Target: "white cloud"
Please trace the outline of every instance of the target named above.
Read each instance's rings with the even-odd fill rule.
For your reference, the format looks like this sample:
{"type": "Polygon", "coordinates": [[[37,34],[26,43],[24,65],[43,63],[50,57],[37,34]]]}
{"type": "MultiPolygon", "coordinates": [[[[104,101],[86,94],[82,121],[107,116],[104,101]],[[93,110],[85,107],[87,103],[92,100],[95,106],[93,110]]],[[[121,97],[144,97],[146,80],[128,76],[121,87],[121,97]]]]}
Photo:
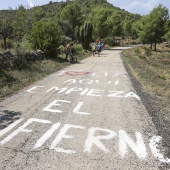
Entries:
{"type": "Polygon", "coordinates": [[[148,13],[159,4],[158,0],[150,0],[145,3],[139,1],[135,1],[129,4],[130,5],[122,6],[121,8],[125,9],[131,12],[135,12],[140,13],[138,12],[142,13],[140,12],[148,13]]]}
{"type": "Polygon", "coordinates": [[[28,3],[30,7],[34,7],[34,3],[30,0],[28,0],[28,3]]]}

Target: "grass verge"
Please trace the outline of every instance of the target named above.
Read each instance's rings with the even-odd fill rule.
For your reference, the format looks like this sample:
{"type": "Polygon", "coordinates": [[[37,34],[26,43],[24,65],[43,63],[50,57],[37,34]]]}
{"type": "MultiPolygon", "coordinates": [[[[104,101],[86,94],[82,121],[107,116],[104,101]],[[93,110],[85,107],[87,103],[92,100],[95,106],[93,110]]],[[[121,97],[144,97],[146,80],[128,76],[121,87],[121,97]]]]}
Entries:
{"type": "MultiPolygon", "coordinates": [[[[31,83],[36,81],[52,73],[64,68],[65,67],[71,64],[74,64],[74,62],[70,63],[71,62],[66,62],[64,61],[65,55],[64,53],[63,55],[61,55],[55,59],[45,59],[41,61],[30,62],[28,63],[24,63],[24,68],[20,70],[16,69],[8,69],[10,68],[2,69],[0,71],[0,100],[1,102],[4,98],[5,97],[10,95],[16,92],[26,86],[31,84],[31,83]]],[[[91,56],[91,52],[77,52],[76,56],[78,60],[78,62],[90,56],[91,56]]]]}
{"type": "MultiPolygon", "coordinates": [[[[166,156],[170,158],[170,60],[169,49],[164,48],[160,45],[157,52],[152,51],[147,46],[131,48],[125,51],[123,51],[122,56],[123,61],[126,68],[129,73],[131,79],[134,87],[139,94],[143,103],[148,111],[158,131],[158,135],[160,135],[163,139],[163,145],[166,149],[166,156]]],[[[161,169],[170,168],[169,165],[162,165],[161,169]]]]}

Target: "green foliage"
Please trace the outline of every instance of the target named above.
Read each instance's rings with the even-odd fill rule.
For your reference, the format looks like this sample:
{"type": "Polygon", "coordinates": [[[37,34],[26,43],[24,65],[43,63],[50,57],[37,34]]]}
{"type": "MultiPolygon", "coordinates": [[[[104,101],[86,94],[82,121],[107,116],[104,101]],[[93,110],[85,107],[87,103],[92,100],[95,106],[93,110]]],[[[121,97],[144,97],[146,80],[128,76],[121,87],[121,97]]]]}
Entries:
{"type": "Polygon", "coordinates": [[[142,54],[141,54],[137,56],[141,59],[142,59],[146,60],[146,56],[142,54]]]}
{"type": "Polygon", "coordinates": [[[80,44],[74,44],[75,51],[77,52],[78,51],[82,51],[83,49],[82,45],[80,44]]]}
{"type": "Polygon", "coordinates": [[[134,48],[134,52],[138,55],[142,53],[141,52],[139,48],[134,48]]]}
{"type": "Polygon", "coordinates": [[[68,36],[73,37],[74,33],[73,27],[72,26],[68,20],[60,20],[59,24],[62,29],[62,31],[64,35],[70,37],[68,36]]]}
{"type": "Polygon", "coordinates": [[[164,37],[169,44],[170,44],[170,31],[168,31],[165,35],[164,37]]]}
{"type": "Polygon", "coordinates": [[[91,23],[87,22],[83,23],[85,24],[80,28],[80,36],[82,44],[83,47],[87,50],[88,49],[90,44],[92,40],[92,34],[93,28],[91,23]]]}
{"type": "Polygon", "coordinates": [[[152,44],[154,41],[155,45],[155,52],[156,50],[156,43],[161,40],[161,38],[166,32],[167,26],[167,22],[169,22],[168,8],[167,10],[167,8],[162,6],[163,5],[159,5],[159,6],[153,9],[149,15],[142,18],[138,24],[138,28],[137,33],[138,31],[139,38],[143,43],[147,43],[150,42],[152,48],[152,44]]]}
{"type": "Polygon", "coordinates": [[[152,53],[151,49],[147,48],[145,48],[145,52],[146,56],[151,56],[152,54],[152,53]]]}
{"type": "MultiPolygon", "coordinates": [[[[6,41],[6,49],[10,49],[14,47],[14,44],[12,40],[7,38],[6,41]]],[[[4,49],[5,49],[4,42],[2,41],[0,41],[0,47],[4,49]]]]}
{"type": "Polygon", "coordinates": [[[81,25],[83,22],[83,18],[81,12],[81,10],[79,6],[76,2],[72,3],[71,3],[66,6],[62,11],[60,16],[61,18],[61,20],[66,21],[71,24],[73,31],[76,27],[77,26],[81,26],[81,25]]]}
{"type": "Polygon", "coordinates": [[[106,44],[108,44],[110,46],[114,46],[114,41],[113,37],[107,37],[102,40],[106,42],[106,44]]]}
{"type": "Polygon", "coordinates": [[[7,46],[7,39],[11,37],[12,37],[12,24],[13,16],[14,12],[11,10],[10,10],[6,12],[4,10],[1,14],[0,12],[0,34],[2,35],[4,43],[3,41],[3,48],[6,50],[8,48],[12,47],[12,46],[9,47],[9,40],[8,43],[8,47],[7,46]]]}
{"type": "Polygon", "coordinates": [[[34,48],[33,47],[29,40],[27,35],[25,35],[22,39],[20,43],[18,42],[15,43],[15,49],[18,50],[19,48],[19,50],[24,52],[25,51],[30,51],[34,48]]]}
{"type": "Polygon", "coordinates": [[[27,29],[26,19],[27,17],[27,12],[25,7],[21,5],[17,10],[15,15],[14,16],[13,20],[12,25],[14,29],[14,35],[16,38],[20,38],[26,33],[27,29]]]}
{"type": "Polygon", "coordinates": [[[40,21],[36,23],[31,31],[29,38],[31,43],[32,43],[34,49],[38,49],[44,51],[48,57],[49,56],[54,57],[56,54],[56,48],[58,48],[61,42],[61,30],[58,24],[55,23],[51,21],[40,21]]]}
{"type": "Polygon", "coordinates": [[[110,27],[110,22],[109,18],[110,14],[112,11],[111,9],[107,9],[102,7],[96,7],[92,10],[91,21],[93,26],[94,32],[93,30],[93,35],[95,39],[99,37],[102,38],[104,38],[110,35],[111,33],[111,29],[110,31],[111,25],[110,27]]]}
{"type": "Polygon", "coordinates": [[[167,79],[165,75],[159,75],[158,77],[163,80],[166,80],[167,79]]]}
{"type": "Polygon", "coordinates": [[[110,30],[108,31],[111,31],[112,35],[113,36],[117,36],[121,35],[122,31],[122,17],[120,13],[121,12],[115,11],[114,11],[112,15],[108,18],[108,25],[110,26],[110,30]]]}

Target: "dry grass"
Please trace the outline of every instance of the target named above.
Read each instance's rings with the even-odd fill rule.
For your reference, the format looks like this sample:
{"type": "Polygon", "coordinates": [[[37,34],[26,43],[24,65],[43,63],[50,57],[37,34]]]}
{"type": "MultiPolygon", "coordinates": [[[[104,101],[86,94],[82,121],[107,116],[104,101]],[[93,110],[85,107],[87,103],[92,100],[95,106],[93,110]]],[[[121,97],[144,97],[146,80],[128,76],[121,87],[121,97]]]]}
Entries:
{"type": "Polygon", "coordinates": [[[146,91],[147,91],[155,95],[161,100],[163,104],[170,107],[170,56],[170,49],[166,47],[163,45],[158,45],[158,47],[157,52],[151,51],[149,47],[150,46],[137,47],[129,49],[124,52],[124,56],[123,58],[125,61],[129,66],[133,72],[133,73],[142,84],[146,91]]]}
{"type": "MultiPolygon", "coordinates": [[[[16,92],[26,86],[31,84],[33,82],[43,78],[44,77],[65,67],[73,63],[68,62],[65,62],[64,60],[65,56],[64,54],[62,55],[59,56],[61,57],[54,59],[56,60],[46,59],[42,61],[38,61],[29,63],[27,63],[23,66],[25,67],[20,70],[12,68],[12,69],[7,68],[5,69],[0,69],[0,100],[3,100],[3,98],[16,92]]],[[[91,52],[80,52],[75,56],[79,59],[77,60],[79,61],[91,55],[91,52]]]]}

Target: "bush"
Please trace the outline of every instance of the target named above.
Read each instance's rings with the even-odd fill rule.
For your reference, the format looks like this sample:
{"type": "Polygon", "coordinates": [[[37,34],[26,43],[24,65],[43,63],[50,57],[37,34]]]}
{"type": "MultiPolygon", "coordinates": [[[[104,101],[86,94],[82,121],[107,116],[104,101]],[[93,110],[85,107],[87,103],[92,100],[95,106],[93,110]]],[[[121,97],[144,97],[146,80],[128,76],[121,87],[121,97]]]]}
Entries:
{"type": "Polygon", "coordinates": [[[145,48],[145,52],[146,56],[151,56],[152,55],[151,50],[152,49],[145,48]]]}
{"type": "MultiPolygon", "coordinates": [[[[6,48],[9,49],[13,48],[14,46],[13,41],[9,39],[6,39],[6,48]]],[[[0,42],[1,49],[2,47],[4,49],[5,48],[4,45],[4,41],[2,39],[0,42]]]]}
{"type": "Polygon", "coordinates": [[[141,59],[142,59],[146,60],[146,56],[141,54],[137,56],[141,59]]]}
{"type": "Polygon", "coordinates": [[[135,48],[134,51],[137,55],[140,54],[141,54],[141,52],[139,48],[135,48]]]}
{"type": "Polygon", "coordinates": [[[80,44],[75,44],[74,47],[75,51],[82,51],[83,49],[82,45],[80,44]]]}
{"type": "Polygon", "coordinates": [[[115,45],[114,40],[112,37],[107,37],[103,39],[106,43],[107,44],[110,46],[114,46],[115,45]]]}
{"type": "Polygon", "coordinates": [[[15,45],[16,50],[18,47],[20,50],[21,51],[31,51],[33,48],[32,44],[29,42],[31,41],[29,41],[27,36],[24,36],[22,39],[22,41],[20,43],[16,42],[15,45]]]}
{"type": "Polygon", "coordinates": [[[36,50],[40,50],[44,51],[47,56],[51,57],[55,57],[56,55],[56,50],[59,46],[61,42],[61,30],[58,24],[55,23],[51,21],[40,21],[36,23],[31,31],[29,38],[31,43],[32,43],[34,49],[36,50]]]}

